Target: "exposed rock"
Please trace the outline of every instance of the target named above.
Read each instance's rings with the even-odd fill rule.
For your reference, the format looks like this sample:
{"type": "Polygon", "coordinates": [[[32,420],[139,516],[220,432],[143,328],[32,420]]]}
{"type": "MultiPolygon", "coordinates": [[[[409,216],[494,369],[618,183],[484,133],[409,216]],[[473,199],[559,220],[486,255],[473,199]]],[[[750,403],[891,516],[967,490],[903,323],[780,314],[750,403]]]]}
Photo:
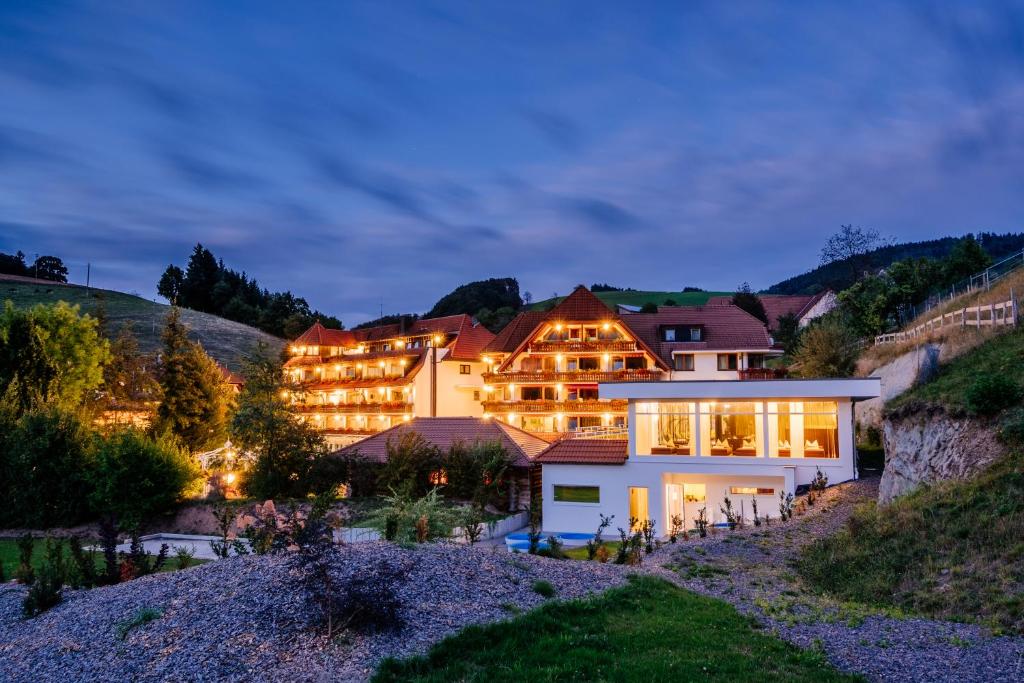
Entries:
{"type": "Polygon", "coordinates": [[[996,430],[990,421],[967,417],[953,417],[940,407],[888,416],[883,425],[883,440],[886,456],[885,466],[879,490],[879,502],[884,504],[922,484],[951,479],[964,479],[976,474],[1004,454],[1006,450],[996,437],[996,430]]]}

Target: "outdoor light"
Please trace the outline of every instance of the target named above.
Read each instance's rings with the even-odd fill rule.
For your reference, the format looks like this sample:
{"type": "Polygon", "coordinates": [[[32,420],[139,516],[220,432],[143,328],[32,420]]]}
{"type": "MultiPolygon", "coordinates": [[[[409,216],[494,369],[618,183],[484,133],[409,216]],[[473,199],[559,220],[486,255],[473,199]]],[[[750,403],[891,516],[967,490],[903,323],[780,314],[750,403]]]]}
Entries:
{"type": "Polygon", "coordinates": [[[486,393],[491,393],[494,391],[494,387],[490,385],[485,385],[484,384],[483,389],[486,393]]]}
{"type": "Polygon", "coordinates": [[[516,416],[515,413],[514,413],[509,412],[507,416],[507,419],[510,424],[514,421],[516,416]]]}
{"type": "Polygon", "coordinates": [[[397,347],[402,349],[405,345],[405,341],[400,339],[395,342],[397,347]]]}
{"type": "Polygon", "coordinates": [[[341,373],[340,372],[343,367],[339,364],[335,364],[334,368],[335,372],[341,373]]]}
{"type": "Polygon", "coordinates": [[[237,477],[234,472],[229,472],[224,475],[223,479],[226,484],[230,485],[235,483],[237,477]]]}
{"type": "Polygon", "coordinates": [[[561,363],[563,359],[563,355],[561,354],[557,354],[556,357],[556,361],[559,363],[561,363]]]}
{"type": "Polygon", "coordinates": [[[384,361],[380,361],[379,363],[379,367],[383,369],[385,367],[385,363],[384,361]]]}
{"type": "Polygon", "coordinates": [[[443,338],[441,335],[434,335],[433,339],[434,345],[438,345],[442,342],[443,338]]]}
{"type": "Polygon", "coordinates": [[[357,369],[362,369],[363,365],[362,363],[357,363],[356,366],[357,369]]]}
{"type": "Polygon", "coordinates": [[[484,420],[485,419],[489,419],[491,418],[491,414],[487,412],[484,412],[482,416],[484,420]]]}
{"type": "Polygon", "coordinates": [[[509,390],[512,392],[514,392],[516,388],[516,387],[515,383],[510,383],[508,386],[509,390]]]}
{"type": "Polygon", "coordinates": [[[282,398],[287,399],[289,395],[289,392],[286,390],[282,390],[281,392],[281,396],[282,398]]]}
{"type": "Polygon", "coordinates": [[[606,363],[608,362],[610,358],[609,354],[605,354],[603,355],[603,359],[606,363]]]}
{"type": "Polygon", "coordinates": [[[604,331],[608,331],[610,328],[611,327],[610,323],[606,322],[602,325],[602,327],[604,331]]]}
{"type": "Polygon", "coordinates": [[[403,421],[407,421],[406,422],[410,421],[411,417],[409,414],[404,414],[403,417],[403,421]]]}
{"type": "Polygon", "coordinates": [[[400,364],[403,368],[404,367],[407,365],[407,360],[403,358],[403,359],[400,360],[400,364]]]}
{"type": "Polygon", "coordinates": [[[564,417],[564,414],[560,412],[558,413],[556,413],[556,420],[559,422],[561,422],[564,417]]]}
{"type": "Polygon", "coordinates": [[[559,323],[555,325],[555,327],[556,331],[560,331],[563,329],[563,325],[560,323],[559,323]]]}

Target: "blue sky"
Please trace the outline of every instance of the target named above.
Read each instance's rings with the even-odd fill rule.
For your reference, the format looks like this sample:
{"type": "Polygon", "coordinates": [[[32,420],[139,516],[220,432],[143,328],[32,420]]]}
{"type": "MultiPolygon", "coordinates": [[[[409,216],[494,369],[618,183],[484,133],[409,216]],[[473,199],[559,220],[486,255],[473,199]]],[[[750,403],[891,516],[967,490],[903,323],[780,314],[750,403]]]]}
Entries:
{"type": "Polygon", "coordinates": [[[271,289],[289,289],[352,325],[384,311],[422,311],[450,289],[468,280],[514,275],[536,300],[596,281],[648,289],[732,288],[742,280],[760,288],[816,265],[822,242],[844,222],[873,228],[903,241],[982,230],[1024,231],[1024,7],[1021,3],[829,2],[504,3],[18,2],[0,2],[0,250],[62,255],[78,282],[91,261],[95,284],[155,297],[155,282],[168,262],[182,263],[197,240],[271,289]]]}

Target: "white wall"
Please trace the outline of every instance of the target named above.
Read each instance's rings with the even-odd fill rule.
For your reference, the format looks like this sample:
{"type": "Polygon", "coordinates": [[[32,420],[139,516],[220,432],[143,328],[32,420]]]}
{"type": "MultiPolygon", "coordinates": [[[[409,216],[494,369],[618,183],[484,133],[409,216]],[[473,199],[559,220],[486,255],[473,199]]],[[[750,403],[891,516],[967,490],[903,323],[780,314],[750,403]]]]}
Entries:
{"type": "MultiPolygon", "coordinates": [[[[484,398],[482,375],[486,366],[481,362],[467,362],[447,359],[448,349],[438,349],[437,353],[436,374],[437,387],[436,400],[436,417],[481,417],[483,412],[480,400],[484,398]],[[470,375],[460,375],[460,365],[470,365],[470,375]],[[474,401],[473,391],[480,391],[480,399],[474,401]]],[[[413,383],[413,400],[415,417],[429,417],[431,413],[431,371],[432,355],[429,348],[413,383]]]]}

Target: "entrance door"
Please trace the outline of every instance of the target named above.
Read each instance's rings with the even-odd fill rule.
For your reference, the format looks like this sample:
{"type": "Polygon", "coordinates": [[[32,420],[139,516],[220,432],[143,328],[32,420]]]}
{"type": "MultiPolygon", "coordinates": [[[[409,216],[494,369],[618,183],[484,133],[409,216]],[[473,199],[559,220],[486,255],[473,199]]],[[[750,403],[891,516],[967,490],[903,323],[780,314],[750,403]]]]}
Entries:
{"type": "Polygon", "coordinates": [[[648,489],[645,487],[629,487],[630,517],[636,521],[633,525],[634,530],[638,528],[642,523],[650,518],[648,504],[648,489]]]}
{"type": "Polygon", "coordinates": [[[684,486],[681,484],[666,484],[667,518],[665,521],[665,528],[667,532],[671,532],[673,518],[678,516],[683,522],[683,528],[685,528],[685,517],[684,486]]]}

